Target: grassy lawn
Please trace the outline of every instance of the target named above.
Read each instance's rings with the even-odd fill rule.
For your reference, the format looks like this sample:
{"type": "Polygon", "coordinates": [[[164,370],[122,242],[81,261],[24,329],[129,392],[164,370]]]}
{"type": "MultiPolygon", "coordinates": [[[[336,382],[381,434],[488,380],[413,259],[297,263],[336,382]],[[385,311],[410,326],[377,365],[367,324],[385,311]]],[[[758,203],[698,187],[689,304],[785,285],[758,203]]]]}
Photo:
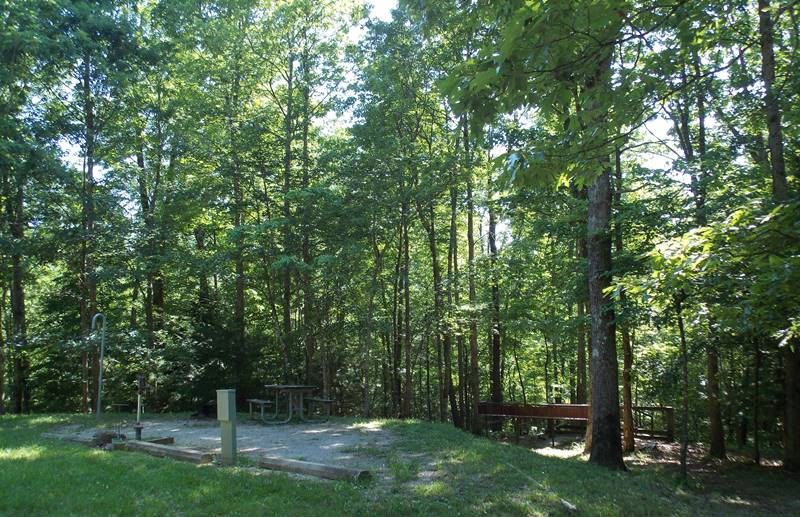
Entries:
{"type": "MultiPolygon", "coordinates": [[[[476,438],[445,425],[411,421],[378,421],[398,437],[390,451],[375,451],[386,456],[390,480],[356,485],[344,482],[319,481],[257,470],[250,467],[230,468],[199,466],[127,452],[105,452],[40,436],[56,425],[86,421],[82,416],[43,415],[26,417],[0,416],[0,515],[473,515],[547,515],[568,513],[561,499],[575,505],[581,515],[638,515],[763,514],[767,508],[736,500],[736,495],[714,492],[725,487],[680,489],[672,473],[655,468],[635,469],[626,473],[612,473],[578,460],[545,457],[522,448],[476,438]]],[[[772,482],[764,489],[773,496],[784,495],[792,501],[800,488],[797,478],[779,477],[783,482],[772,482]]]]}

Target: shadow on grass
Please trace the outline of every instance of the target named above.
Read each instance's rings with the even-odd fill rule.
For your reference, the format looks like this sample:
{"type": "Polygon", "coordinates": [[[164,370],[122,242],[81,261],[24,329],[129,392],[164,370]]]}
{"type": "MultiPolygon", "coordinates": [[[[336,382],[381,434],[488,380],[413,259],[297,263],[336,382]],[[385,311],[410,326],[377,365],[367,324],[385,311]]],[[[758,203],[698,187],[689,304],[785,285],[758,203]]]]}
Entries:
{"type": "MultiPolygon", "coordinates": [[[[426,452],[441,472],[432,483],[415,486],[414,492],[418,497],[439,499],[476,513],[501,514],[561,514],[570,512],[561,500],[574,504],[581,515],[763,515],[769,509],[757,498],[743,499],[737,496],[735,485],[727,495],[719,493],[721,486],[714,495],[681,489],[677,476],[670,472],[637,469],[626,472],[614,472],[588,464],[580,458],[563,459],[543,456],[521,447],[478,438],[449,426],[424,422],[387,420],[383,425],[400,437],[394,445],[399,450],[426,452]]],[[[779,489],[790,498],[800,490],[800,480],[786,478],[779,489]]],[[[754,479],[764,474],[763,469],[749,473],[754,479]]],[[[769,495],[768,489],[762,493],[769,495]]]]}
{"type": "MultiPolygon", "coordinates": [[[[93,424],[93,418],[84,416],[48,415],[0,418],[0,515],[49,515],[58,514],[101,515],[281,515],[554,515],[570,513],[562,499],[576,506],[579,515],[698,515],[765,514],[764,507],[750,499],[745,501],[731,493],[717,497],[679,489],[677,479],[667,472],[640,468],[627,472],[611,472],[576,459],[548,458],[517,446],[502,444],[474,437],[448,425],[413,421],[382,420],[366,422],[369,427],[390,430],[395,440],[383,454],[393,462],[395,481],[357,485],[292,477],[284,474],[266,473],[247,464],[234,468],[193,465],[126,452],[111,453],[41,437],[41,433],[59,424],[93,424]]],[[[796,495],[800,484],[790,481],[778,486],[781,491],[796,495]]],[[[758,472],[746,472],[742,476],[757,476],[758,472]]]]}

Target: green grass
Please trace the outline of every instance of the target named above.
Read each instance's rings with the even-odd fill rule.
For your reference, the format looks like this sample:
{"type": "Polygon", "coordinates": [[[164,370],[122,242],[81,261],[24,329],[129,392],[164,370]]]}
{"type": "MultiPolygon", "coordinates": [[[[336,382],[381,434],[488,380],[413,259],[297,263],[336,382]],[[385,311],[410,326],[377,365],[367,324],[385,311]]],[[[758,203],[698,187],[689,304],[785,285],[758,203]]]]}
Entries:
{"type": "MultiPolygon", "coordinates": [[[[544,457],[518,447],[478,439],[446,425],[409,421],[384,420],[377,423],[397,435],[397,441],[383,453],[390,481],[379,481],[358,485],[293,477],[278,473],[262,473],[246,460],[240,468],[195,465],[128,452],[106,452],[42,437],[41,433],[59,424],[89,422],[85,417],[45,415],[24,417],[0,416],[0,515],[405,515],[556,515],[566,513],[562,498],[577,506],[580,515],[656,515],[763,514],[766,508],[680,489],[672,473],[656,470],[636,470],[625,473],[610,472],[575,459],[569,460],[544,457]],[[433,471],[433,475],[423,479],[419,471],[433,471]]],[[[793,496],[800,487],[797,478],[765,487],[768,497],[777,490],[793,496]]]]}
{"type": "Polygon", "coordinates": [[[409,460],[404,458],[399,454],[394,454],[389,460],[387,466],[390,474],[395,481],[404,482],[416,479],[420,468],[419,461],[413,459],[409,460]]]}

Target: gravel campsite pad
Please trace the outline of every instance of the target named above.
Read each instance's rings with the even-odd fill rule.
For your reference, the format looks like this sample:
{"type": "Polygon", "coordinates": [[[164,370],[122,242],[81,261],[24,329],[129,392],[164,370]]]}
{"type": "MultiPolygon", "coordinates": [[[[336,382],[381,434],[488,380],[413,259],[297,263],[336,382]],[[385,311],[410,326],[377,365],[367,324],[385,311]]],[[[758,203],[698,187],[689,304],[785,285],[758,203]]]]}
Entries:
{"type": "MultiPolygon", "coordinates": [[[[334,422],[306,424],[266,425],[246,421],[237,423],[237,438],[239,454],[256,458],[262,455],[278,456],[284,458],[381,471],[385,471],[387,454],[394,438],[390,432],[382,428],[379,422],[352,423],[334,422]]],[[[220,430],[217,421],[191,419],[169,420],[148,419],[143,422],[143,439],[174,436],[176,446],[218,453],[220,449],[220,430]]],[[[91,439],[101,429],[76,425],[69,425],[58,429],[54,434],[67,438],[91,439]]],[[[132,419],[121,422],[119,426],[107,425],[102,431],[119,431],[129,439],[135,436],[132,419]]]]}

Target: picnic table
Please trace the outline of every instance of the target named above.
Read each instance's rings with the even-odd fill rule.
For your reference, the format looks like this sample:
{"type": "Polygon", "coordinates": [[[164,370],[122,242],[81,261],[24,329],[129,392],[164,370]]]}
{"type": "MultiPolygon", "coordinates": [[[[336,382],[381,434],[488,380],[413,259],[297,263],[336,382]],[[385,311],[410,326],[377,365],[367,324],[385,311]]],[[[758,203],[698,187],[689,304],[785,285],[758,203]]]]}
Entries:
{"type": "Polygon", "coordinates": [[[310,420],[305,418],[303,412],[304,398],[308,395],[312,394],[317,388],[316,386],[292,384],[270,384],[264,386],[266,390],[275,392],[275,408],[274,413],[270,419],[264,419],[265,423],[270,423],[274,424],[290,422],[293,417],[295,411],[297,411],[298,417],[302,422],[309,422],[310,420]],[[278,417],[278,402],[281,395],[287,396],[287,411],[288,415],[286,419],[281,421],[276,421],[278,417]]]}

